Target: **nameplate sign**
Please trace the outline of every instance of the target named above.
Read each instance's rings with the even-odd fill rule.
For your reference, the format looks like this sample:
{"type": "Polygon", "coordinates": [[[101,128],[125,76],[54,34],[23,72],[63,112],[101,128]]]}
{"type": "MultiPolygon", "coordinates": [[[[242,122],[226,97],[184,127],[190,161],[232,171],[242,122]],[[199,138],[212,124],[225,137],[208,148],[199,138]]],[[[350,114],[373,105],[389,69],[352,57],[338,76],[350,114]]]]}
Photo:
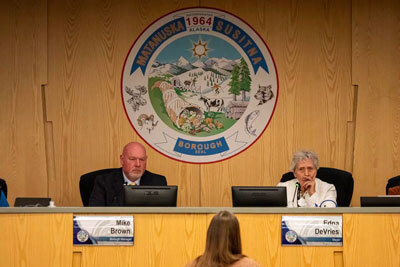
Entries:
{"type": "Polygon", "coordinates": [[[343,246],[342,216],[282,216],[281,231],[281,244],[284,246],[343,246]]]}
{"type": "Polygon", "coordinates": [[[134,220],[133,216],[73,216],[73,245],[95,245],[122,246],[133,245],[134,237],[134,220]]]}

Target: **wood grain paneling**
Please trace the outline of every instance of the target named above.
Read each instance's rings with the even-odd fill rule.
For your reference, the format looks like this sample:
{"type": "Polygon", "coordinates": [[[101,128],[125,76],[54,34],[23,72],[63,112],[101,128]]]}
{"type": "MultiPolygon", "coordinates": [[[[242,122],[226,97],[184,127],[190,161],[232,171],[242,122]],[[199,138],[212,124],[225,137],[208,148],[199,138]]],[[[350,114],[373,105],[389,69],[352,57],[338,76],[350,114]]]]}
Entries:
{"type": "Polygon", "coordinates": [[[343,225],[344,261],[344,266],[400,266],[400,244],[399,240],[400,222],[400,214],[343,214],[343,225]]]}
{"type": "Polygon", "coordinates": [[[281,224],[281,215],[277,214],[278,215],[252,214],[236,214],[240,224],[241,235],[243,247],[243,254],[253,258],[260,263],[264,263],[264,266],[280,266],[281,262],[280,254],[279,250],[281,242],[280,237],[280,232],[275,227],[281,224]]]}
{"type": "Polygon", "coordinates": [[[207,227],[206,214],[189,214],[185,215],[181,214],[141,214],[134,216],[135,238],[133,246],[123,247],[105,247],[75,246],[73,251],[82,253],[81,267],[85,267],[96,266],[100,267],[115,266],[157,266],[161,267],[166,266],[183,266],[192,259],[201,254],[205,246],[205,235],[207,227]]]}
{"type": "Polygon", "coordinates": [[[0,5],[0,57],[2,61],[0,68],[0,177],[6,178],[9,186],[9,200],[12,204],[16,196],[51,196],[59,206],[81,206],[78,185],[79,177],[84,173],[98,169],[119,166],[119,155],[124,144],[140,139],[130,125],[123,109],[120,93],[120,81],[124,60],[133,42],[148,25],[162,15],[180,8],[199,5],[220,8],[239,16],[256,30],[269,46],[275,61],[279,77],[279,98],[275,113],[267,130],[254,145],[236,157],[219,163],[203,165],[180,163],[163,156],[148,146],[149,170],[166,175],[169,183],[179,185],[178,206],[231,206],[230,185],[275,185],[283,173],[287,171],[292,153],[301,148],[313,149],[320,157],[321,165],[345,169],[353,172],[355,179],[353,205],[359,205],[359,196],[383,194],[387,179],[400,173],[399,131],[400,127],[400,30],[400,3],[396,0],[338,1],[318,0],[298,1],[294,0],[198,1],[125,0],[116,2],[109,0],[61,1],[41,0],[37,1],[3,1],[0,5]]]}
{"type": "Polygon", "coordinates": [[[249,149],[234,158],[223,162],[201,167],[202,198],[202,206],[231,206],[230,185],[276,185],[282,174],[288,170],[293,151],[304,148],[313,150],[320,156],[321,166],[329,166],[345,169],[347,122],[352,116],[353,91],[350,78],[351,62],[351,3],[347,1],[253,1],[245,3],[234,1],[202,1],[202,4],[223,9],[239,16],[253,27],[267,43],[275,60],[279,78],[279,97],[274,116],[269,126],[260,139],[249,149]]]}
{"type": "Polygon", "coordinates": [[[26,266],[52,266],[67,267],[71,266],[72,258],[72,214],[0,214],[0,230],[2,228],[0,242],[0,265],[9,267],[26,266]]]}
{"type": "Polygon", "coordinates": [[[281,225],[281,214],[236,214],[240,223],[243,247],[243,253],[253,258],[254,258],[265,266],[335,266],[335,260],[334,253],[343,251],[341,247],[286,247],[281,245],[281,235],[280,231],[281,225]]]}
{"type": "MultiPolygon", "coordinates": [[[[48,108],[49,119],[53,122],[55,150],[56,179],[50,186],[50,193],[60,205],[81,205],[78,188],[79,176],[87,172],[102,168],[119,166],[119,156],[124,144],[139,139],[130,125],[122,105],[120,89],[121,74],[125,58],[132,44],[146,26],[159,17],[173,10],[195,4],[195,2],[131,1],[53,1],[49,1],[49,49],[51,56],[49,60],[49,85],[45,93],[49,101],[48,108]]],[[[179,184],[179,205],[199,205],[199,169],[197,165],[184,164],[168,159],[148,147],[148,170],[166,175],[169,184],[179,184]]]]}
{"type": "Polygon", "coordinates": [[[360,196],[385,194],[385,188],[387,180],[392,177],[400,174],[400,52],[400,2],[395,0],[375,1],[362,1],[354,0],[353,5],[353,82],[358,85],[358,103],[355,144],[354,159],[354,167],[355,187],[353,199],[358,205],[360,196]]]}
{"type": "Polygon", "coordinates": [[[6,180],[8,185],[8,198],[11,206],[16,196],[48,196],[44,136],[43,123],[41,84],[45,83],[46,71],[46,53],[47,49],[46,40],[46,13],[46,0],[38,1],[0,1],[0,57],[1,61],[0,68],[0,160],[0,176],[6,180]]]}
{"type": "MultiPolygon", "coordinates": [[[[204,252],[207,229],[213,214],[134,214],[134,246],[72,246],[73,224],[72,214],[47,213],[49,214],[0,214],[0,228],[9,230],[2,233],[0,241],[0,252],[1,266],[41,266],[45,267],[62,266],[89,267],[94,266],[101,267],[124,266],[128,267],[139,266],[159,267],[170,266],[183,266],[204,252]]],[[[243,253],[253,258],[263,266],[311,266],[348,267],[371,266],[399,266],[399,239],[398,235],[400,218],[398,214],[344,214],[344,240],[343,247],[305,247],[301,246],[289,247],[281,246],[281,214],[252,214],[237,214],[241,230],[243,253]]]]}

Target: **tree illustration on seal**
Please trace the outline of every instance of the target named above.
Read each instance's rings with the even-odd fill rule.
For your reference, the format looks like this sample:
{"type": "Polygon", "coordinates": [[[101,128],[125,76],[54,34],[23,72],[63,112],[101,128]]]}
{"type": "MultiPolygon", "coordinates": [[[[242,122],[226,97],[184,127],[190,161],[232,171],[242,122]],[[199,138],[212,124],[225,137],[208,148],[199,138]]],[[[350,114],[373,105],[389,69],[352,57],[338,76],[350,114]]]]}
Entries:
{"type": "Polygon", "coordinates": [[[246,92],[250,92],[251,88],[251,81],[250,72],[247,64],[243,57],[242,59],[241,57],[240,65],[239,82],[238,80],[239,86],[239,88],[242,94],[242,101],[245,101],[246,99],[246,92]]]}
{"type": "Polygon", "coordinates": [[[236,65],[234,67],[232,71],[232,74],[231,81],[229,84],[230,88],[229,91],[233,96],[233,100],[237,102],[237,96],[241,94],[242,101],[246,101],[246,92],[250,92],[251,88],[251,81],[250,72],[247,64],[243,57],[240,61],[240,66],[236,65]]]}
{"type": "Polygon", "coordinates": [[[239,74],[239,67],[236,65],[235,65],[232,72],[231,82],[229,84],[230,88],[229,91],[233,96],[233,100],[236,101],[237,101],[237,95],[241,94],[240,93],[239,74]]]}

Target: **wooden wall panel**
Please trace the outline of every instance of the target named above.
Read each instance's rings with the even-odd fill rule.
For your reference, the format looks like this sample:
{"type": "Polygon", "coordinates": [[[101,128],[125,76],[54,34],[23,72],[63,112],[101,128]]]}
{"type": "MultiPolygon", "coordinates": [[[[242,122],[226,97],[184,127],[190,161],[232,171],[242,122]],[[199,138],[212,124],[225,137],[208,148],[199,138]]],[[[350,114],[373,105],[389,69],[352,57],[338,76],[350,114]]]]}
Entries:
{"type": "Polygon", "coordinates": [[[270,215],[260,214],[236,214],[240,224],[243,254],[253,258],[260,263],[264,263],[264,266],[281,266],[281,256],[279,252],[281,241],[276,226],[281,225],[281,215],[279,214],[270,215]],[[275,259],[272,263],[271,259],[275,259]]]}
{"type": "Polygon", "coordinates": [[[304,148],[313,149],[320,157],[321,165],[345,169],[347,122],[351,119],[353,94],[351,83],[351,3],[347,1],[261,1],[253,0],[245,3],[236,1],[202,1],[201,4],[223,9],[237,15],[250,24],[263,38],[269,47],[275,60],[279,78],[279,96],[276,111],[269,126],[260,139],[249,149],[238,156],[224,162],[201,166],[202,206],[231,206],[230,185],[276,185],[282,174],[288,170],[293,151],[304,148]]]}
{"type": "MultiPolygon", "coordinates": [[[[178,1],[173,3],[161,1],[94,1],[49,1],[49,85],[45,93],[49,100],[48,107],[49,120],[53,121],[54,131],[56,177],[50,185],[50,194],[62,205],[81,205],[78,187],[79,178],[81,174],[98,169],[119,166],[119,158],[123,145],[131,141],[140,139],[130,125],[123,108],[120,90],[120,79],[125,58],[131,46],[140,33],[153,21],[170,11],[187,6],[193,6],[196,2],[178,1]]],[[[148,170],[166,175],[169,184],[179,184],[179,204],[187,206],[199,206],[199,166],[179,163],[166,158],[148,147],[148,170]]]]}
{"type": "Polygon", "coordinates": [[[176,9],[191,6],[211,6],[227,10],[251,24],[267,43],[275,60],[279,76],[280,91],[276,111],[266,132],[253,146],[238,156],[220,163],[200,165],[182,163],[166,158],[149,147],[149,170],[167,175],[168,183],[179,185],[179,206],[231,206],[230,185],[274,185],[288,168],[292,153],[299,148],[311,148],[320,155],[321,165],[353,170],[355,180],[353,205],[357,206],[361,195],[383,195],[387,179],[400,173],[399,137],[400,63],[399,45],[400,5],[397,0],[340,1],[296,0],[202,1],[115,1],[100,0],[70,1],[41,0],[37,1],[8,1],[0,4],[0,57],[2,61],[0,68],[0,177],[6,178],[9,186],[9,200],[12,204],[16,196],[52,196],[60,206],[81,206],[78,184],[80,174],[102,168],[119,166],[118,158],[122,147],[127,142],[139,139],[126,118],[120,95],[120,80],[124,59],[137,36],[155,19],[176,9]],[[354,97],[352,84],[357,85],[358,93],[354,97]],[[45,99],[41,92],[40,85],[44,85],[45,99]],[[353,103],[357,103],[357,109],[353,110],[353,103]]]}
{"type": "Polygon", "coordinates": [[[183,266],[203,252],[205,247],[205,235],[208,226],[205,214],[138,214],[134,216],[135,238],[134,245],[125,247],[106,247],[74,246],[74,252],[82,252],[82,257],[81,264],[77,266],[82,267],[99,266],[97,267],[118,266],[166,266],[166,262],[171,266],[183,266]]]}
{"type": "Polygon", "coordinates": [[[343,217],[343,251],[345,256],[344,259],[344,266],[400,266],[400,245],[399,241],[400,221],[400,214],[344,214],[343,217]]]}
{"type": "Polygon", "coordinates": [[[0,177],[4,178],[8,185],[8,200],[12,206],[16,196],[47,196],[47,182],[45,144],[43,129],[43,107],[41,89],[41,84],[45,83],[46,73],[46,53],[47,49],[46,40],[46,16],[46,0],[38,1],[0,1],[0,57],[1,61],[0,68],[0,160],[0,177]]]}
{"type": "Polygon", "coordinates": [[[28,266],[52,266],[67,267],[71,266],[72,258],[72,237],[73,233],[72,220],[72,214],[43,214],[0,214],[0,229],[2,229],[0,243],[0,265],[9,267],[28,266]]]}
{"type": "MultiPolygon", "coordinates": [[[[73,246],[72,242],[73,228],[73,221],[72,214],[48,213],[50,214],[0,214],[0,229],[10,229],[1,235],[0,244],[0,252],[1,266],[44,266],[60,266],[87,267],[122,267],[145,266],[153,267],[176,266],[183,266],[204,252],[208,226],[214,214],[134,214],[134,224],[135,238],[133,246],[73,246]]],[[[368,266],[369,261],[363,260],[360,248],[373,248],[375,239],[379,245],[386,238],[390,237],[389,245],[383,255],[387,256],[391,251],[390,260],[381,261],[388,264],[381,266],[398,266],[398,245],[396,231],[399,227],[397,215],[383,215],[384,220],[378,219],[377,223],[379,227],[364,223],[358,218],[359,214],[352,214],[350,220],[346,221],[346,225],[352,224],[351,231],[348,235],[343,247],[304,247],[300,246],[290,247],[281,246],[281,214],[252,214],[237,214],[241,231],[243,253],[259,262],[263,266],[295,266],[301,267],[308,266],[312,267],[317,266],[337,267],[335,259],[335,252],[341,254],[343,250],[347,253],[346,258],[353,264],[345,265],[349,267],[368,266]],[[359,234],[368,229],[364,227],[370,227],[374,235],[362,235],[360,239],[369,241],[358,244],[359,234]],[[388,230],[381,239],[382,229],[388,230]],[[355,262],[355,258],[361,259],[355,262]]],[[[363,220],[367,222],[373,220],[363,220]]],[[[369,255],[374,255],[373,251],[369,255]]]]}
{"type": "Polygon", "coordinates": [[[400,52],[400,2],[395,0],[375,1],[362,1],[354,0],[353,5],[353,83],[358,85],[358,102],[354,159],[354,166],[355,188],[353,199],[358,205],[360,196],[385,194],[385,188],[387,180],[392,177],[400,174],[400,52]]]}
{"type": "Polygon", "coordinates": [[[280,231],[281,223],[281,214],[236,214],[240,223],[243,248],[243,253],[255,259],[264,266],[335,266],[334,252],[342,252],[342,247],[286,247],[281,245],[281,235],[280,231]]]}

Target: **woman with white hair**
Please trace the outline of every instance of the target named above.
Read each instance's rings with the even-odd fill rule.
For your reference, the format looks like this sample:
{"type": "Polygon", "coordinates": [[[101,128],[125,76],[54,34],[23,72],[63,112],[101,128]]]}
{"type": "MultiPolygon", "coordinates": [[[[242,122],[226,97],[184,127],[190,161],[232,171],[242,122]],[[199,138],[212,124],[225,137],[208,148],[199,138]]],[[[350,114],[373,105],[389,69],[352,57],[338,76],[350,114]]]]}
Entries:
{"type": "Polygon", "coordinates": [[[277,186],[285,186],[287,189],[287,195],[288,207],[336,207],[337,205],[336,199],[337,195],[335,185],[324,182],[316,177],[317,171],[319,167],[319,163],[317,155],[310,151],[302,150],[294,153],[291,164],[290,169],[293,173],[295,178],[286,182],[280,183],[277,186]]]}

